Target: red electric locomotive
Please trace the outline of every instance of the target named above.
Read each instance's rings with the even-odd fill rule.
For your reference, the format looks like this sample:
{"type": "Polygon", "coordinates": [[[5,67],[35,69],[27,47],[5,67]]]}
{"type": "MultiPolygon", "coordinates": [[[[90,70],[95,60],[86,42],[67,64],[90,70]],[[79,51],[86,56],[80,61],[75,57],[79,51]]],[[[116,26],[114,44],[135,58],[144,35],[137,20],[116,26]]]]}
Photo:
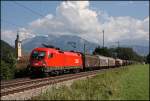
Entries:
{"type": "Polygon", "coordinates": [[[58,50],[54,48],[45,48],[41,47],[43,48],[37,48],[33,49],[32,53],[31,51],[30,60],[30,66],[32,73],[35,72],[33,73],[41,72],[48,73],[53,72],[58,73],[69,70],[78,70],[83,68],[82,61],[82,55],[80,53],[65,51],[58,50]]]}

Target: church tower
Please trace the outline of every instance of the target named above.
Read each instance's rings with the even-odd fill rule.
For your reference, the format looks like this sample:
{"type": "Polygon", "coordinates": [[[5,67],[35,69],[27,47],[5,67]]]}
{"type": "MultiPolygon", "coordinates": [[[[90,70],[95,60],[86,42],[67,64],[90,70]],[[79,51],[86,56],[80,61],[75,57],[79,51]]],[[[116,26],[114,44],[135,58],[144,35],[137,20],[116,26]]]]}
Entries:
{"type": "Polygon", "coordinates": [[[17,58],[17,60],[21,60],[20,59],[22,55],[21,48],[21,42],[19,38],[19,34],[17,32],[17,37],[15,41],[15,46],[17,58]]]}

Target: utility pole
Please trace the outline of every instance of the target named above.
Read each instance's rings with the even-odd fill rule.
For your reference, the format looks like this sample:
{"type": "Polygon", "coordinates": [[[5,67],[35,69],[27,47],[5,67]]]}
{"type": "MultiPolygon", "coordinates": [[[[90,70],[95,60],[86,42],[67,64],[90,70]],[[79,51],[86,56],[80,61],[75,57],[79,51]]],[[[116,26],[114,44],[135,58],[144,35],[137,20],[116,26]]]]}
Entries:
{"type": "Polygon", "coordinates": [[[118,51],[117,56],[119,59],[119,51],[120,53],[119,48],[119,39],[117,43],[118,43],[118,51]]]}
{"type": "Polygon", "coordinates": [[[104,47],[104,30],[102,31],[103,33],[103,49],[104,47]]]}
{"type": "Polygon", "coordinates": [[[85,63],[86,59],[85,58],[85,52],[86,54],[85,50],[86,52],[85,45],[85,41],[84,43],[84,47],[83,45],[84,50],[83,57],[83,68],[85,68],[85,63]]]}
{"type": "Polygon", "coordinates": [[[84,56],[85,54],[85,50],[86,52],[85,47],[85,42],[84,45],[84,56]]]}

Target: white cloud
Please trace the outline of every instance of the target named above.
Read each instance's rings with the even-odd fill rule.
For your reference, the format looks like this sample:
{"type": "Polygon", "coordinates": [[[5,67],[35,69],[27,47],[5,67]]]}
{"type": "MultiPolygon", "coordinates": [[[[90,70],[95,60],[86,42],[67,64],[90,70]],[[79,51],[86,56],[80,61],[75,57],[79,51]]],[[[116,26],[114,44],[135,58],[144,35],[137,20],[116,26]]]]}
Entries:
{"type": "Polygon", "coordinates": [[[15,32],[11,30],[5,30],[7,31],[2,30],[1,32],[1,36],[2,40],[6,41],[7,42],[11,45],[14,45],[16,36],[16,32],[15,32]]]}
{"type": "MultiPolygon", "coordinates": [[[[39,34],[43,35],[50,34],[58,35],[62,35],[66,34],[79,36],[89,41],[99,43],[102,38],[102,32],[103,28],[105,32],[105,43],[110,43],[116,41],[127,40],[134,40],[138,41],[143,40],[148,40],[149,34],[149,16],[147,17],[143,20],[136,19],[129,16],[124,16],[116,17],[110,16],[107,12],[103,11],[96,12],[96,11],[90,9],[90,5],[88,1],[63,1],[56,9],[56,15],[48,14],[43,18],[39,18],[39,19],[33,21],[25,28],[19,30],[23,30],[21,34],[21,38],[24,39],[31,37],[33,37],[39,34]]],[[[9,35],[8,38],[9,40],[9,35]]]]}
{"type": "Polygon", "coordinates": [[[89,2],[87,1],[68,1],[66,2],[62,2],[56,9],[56,16],[50,19],[46,19],[44,18],[36,20],[30,23],[31,28],[34,28],[32,29],[41,33],[44,31],[44,33],[48,32],[52,32],[49,34],[56,34],[54,33],[61,34],[70,34],[80,36],[88,35],[86,36],[91,36],[91,39],[92,37],[94,42],[94,40],[96,41],[99,39],[92,34],[98,34],[101,29],[98,19],[97,14],[98,13],[94,11],[89,9],[89,2]],[[81,34],[85,34],[83,35],[81,34]]]}
{"type": "Polygon", "coordinates": [[[32,32],[33,31],[26,29],[28,28],[20,28],[18,31],[20,38],[20,40],[23,40],[37,36],[32,32]]]}
{"type": "Polygon", "coordinates": [[[144,41],[145,41],[145,44],[149,39],[149,17],[145,18],[144,20],[140,20],[130,17],[110,17],[109,21],[105,23],[102,25],[105,30],[106,28],[105,33],[107,42],[110,43],[116,41],[125,41],[127,45],[134,44],[138,44],[143,45],[143,44],[139,42],[144,41]],[[133,43],[130,43],[131,42],[133,43]]]}

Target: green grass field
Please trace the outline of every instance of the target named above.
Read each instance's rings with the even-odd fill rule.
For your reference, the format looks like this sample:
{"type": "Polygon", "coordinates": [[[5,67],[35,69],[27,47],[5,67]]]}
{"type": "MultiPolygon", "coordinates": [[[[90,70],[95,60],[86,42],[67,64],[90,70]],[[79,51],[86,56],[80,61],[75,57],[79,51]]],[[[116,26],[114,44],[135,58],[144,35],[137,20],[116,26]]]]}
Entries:
{"type": "Polygon", "coordinates": [[[149,100],[149,65],[130,65],[132,66],[128,66],[111,70],[108,70],[104,72],[99,73],[98,75],[93,78],[87,78],[89,79],[75,81],[70,87],[64,86],[58,87],[60,88],[53,87],[49,89],[44,93],[43,93],[40,95],[32,98],[32,100],[149,100]]]}

